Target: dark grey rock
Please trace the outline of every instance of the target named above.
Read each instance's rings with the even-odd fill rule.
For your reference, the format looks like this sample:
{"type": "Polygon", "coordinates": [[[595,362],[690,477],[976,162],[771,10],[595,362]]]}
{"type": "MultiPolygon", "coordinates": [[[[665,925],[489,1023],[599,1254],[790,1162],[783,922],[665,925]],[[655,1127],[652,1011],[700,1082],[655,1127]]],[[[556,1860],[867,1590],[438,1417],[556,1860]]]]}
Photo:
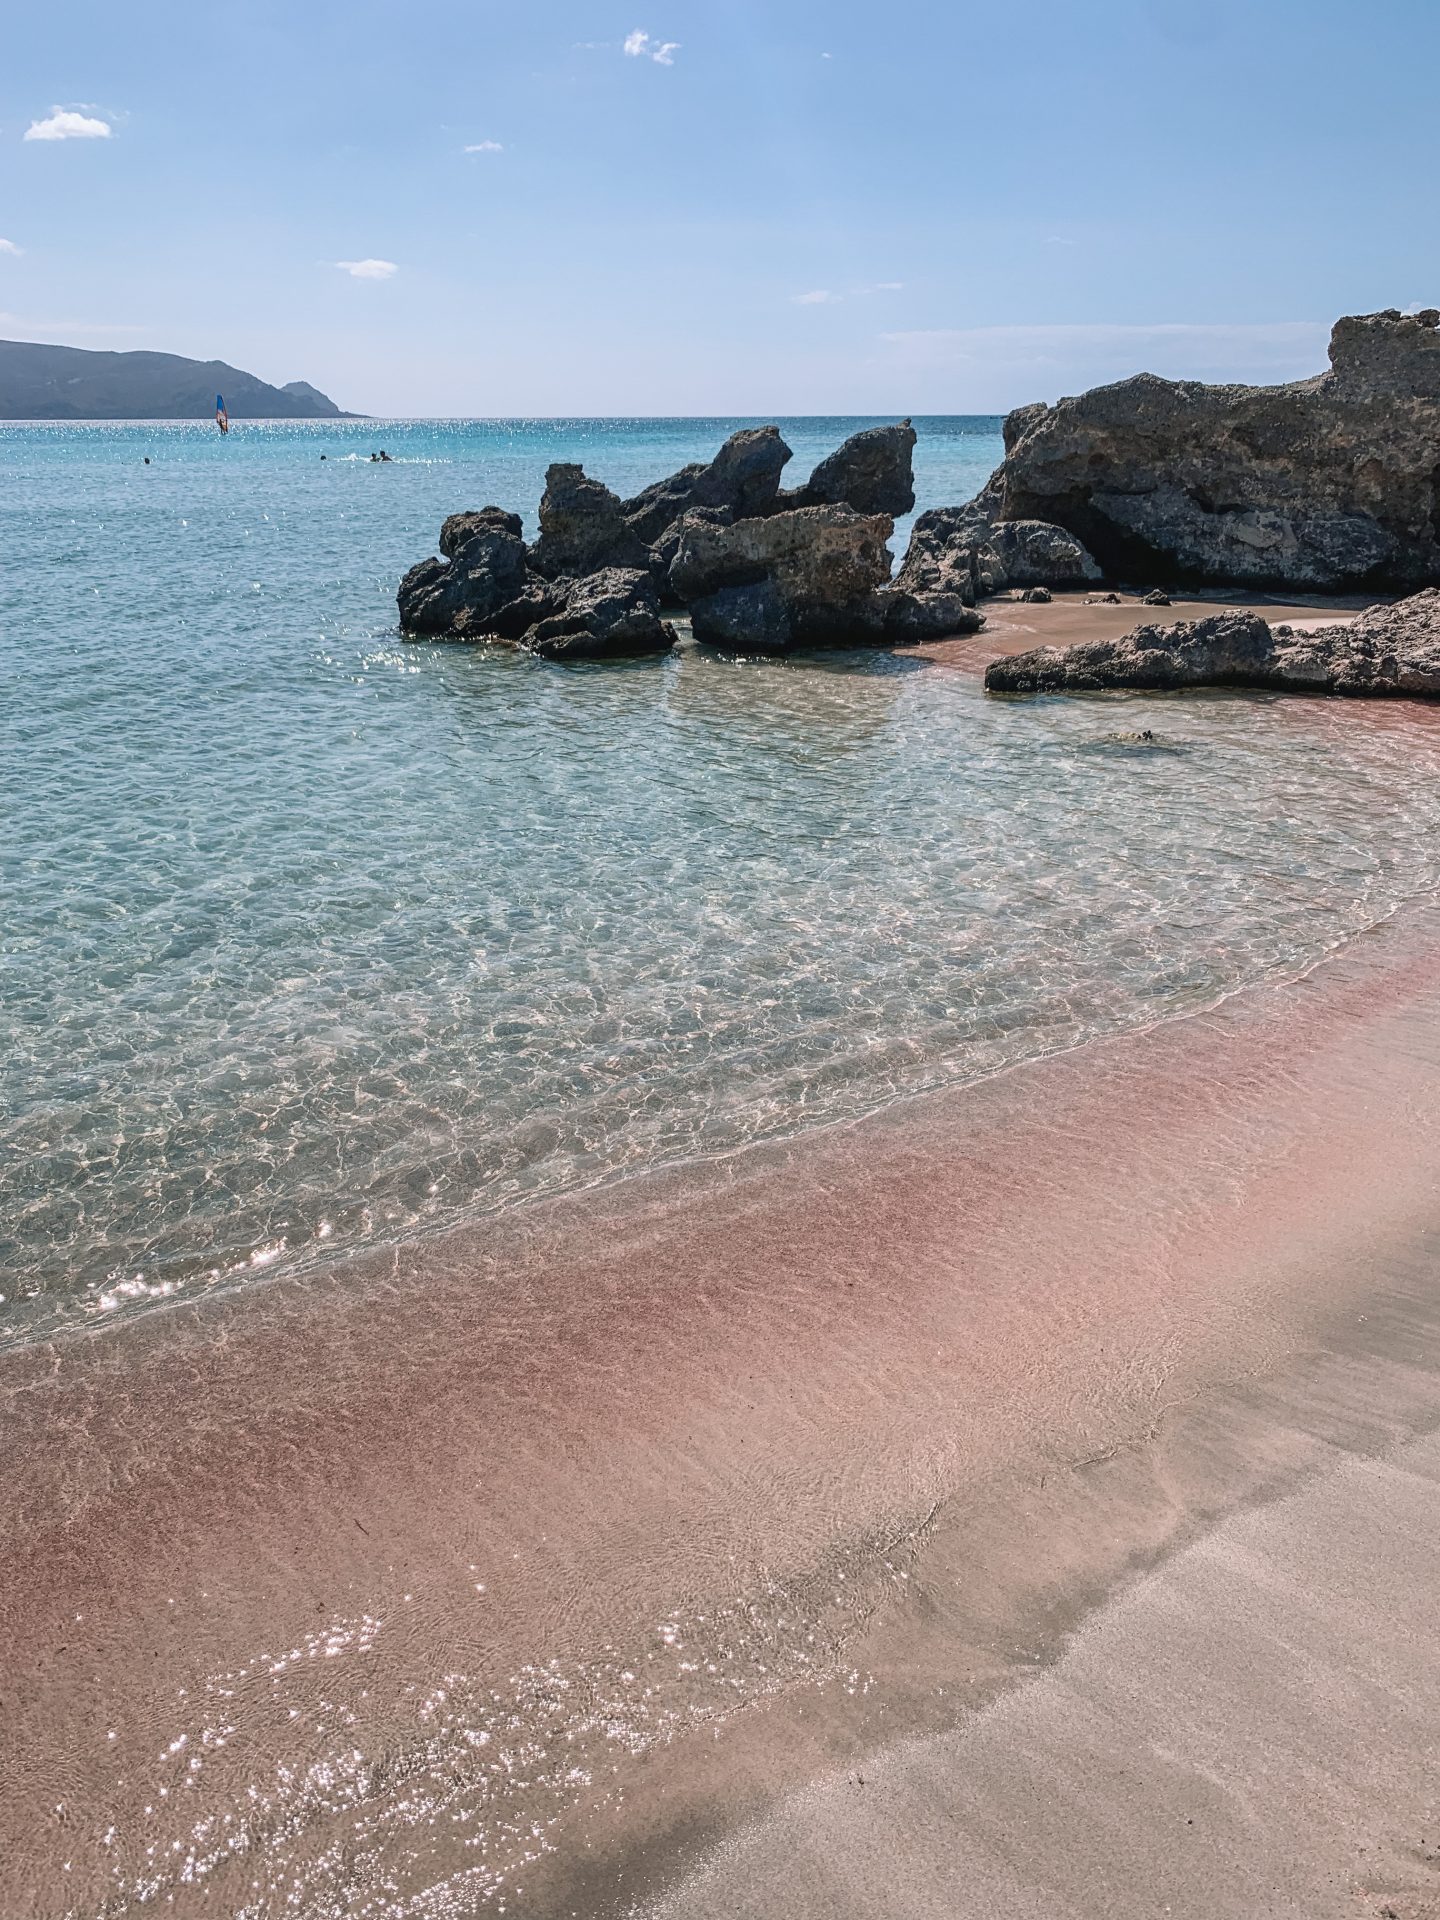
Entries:
{"type": "Polygon", "coordinates": [[[448,558],[454,558],[461,547],[478,533],[499,531],[519,539],[524,531],[521,517],[495,506],[488,506],[483,509],[461,512],[448,516],[442,525],[439,543],[441,553],[448,558]]]}
{"type": "Polygon", "coordinates": [[[693,508],[720,509],[737,519],[767,514],[776,503],[782,471],[792,454],[776,426],[740,430],[728,439],[710,463],[692,465],[646,489],[622,505],[623,518],[637,537],[652,547],[661,542],[683,514],[693,508]]]}
{"type": "Polygon", "coordinates": [[[539,619],[520,639],[521,646],[547,659],[559,661],[618,659],[664,654],[674,648],[675,630],[660,618],[658,593],[647,571],[610,568],[565,582],[559,606],[539,619]]]}
{"type": "Polygon", "coordinates": [[[1161,589],[1155,589],[1143,597],[1142,604],[1153,607],[1169,607],[1172,603],[1171,596],[1161,589]]]}
{"type": "Polygon", "coordinates": [[[581,465],[559,462],[549,467],[539,513],[540,534],[529,555],[531,568],[544,578],[581,577],[606,568],[638,569],[649,567],[649,545],[627,524],[622,503],[610,489],[585,475],[581,465]]]}
{"type": "Polygon", "coordinates": [[[978,632],[984,624],[983,616],[960,595],[941,592],[915,593],[896,588],[883,591],[880,597],[884,604],[884,631],[887,641],[897,645],[910,645],[978,632]]]}
{"type": "Polygon", "coordinates": [[[785,599],[773,577],[768,576],[754,583],[724,587],[695,601],[690,609],[693,634],[698,641],[743,652],[784,653],[795,644],[795,631],[785,599]]]}
{"type": "Polygon", "coordinates": [[[481,529],[466,540],[453,559],[429,558],[408,571],[400,585],[397,598],[401,629],[410,634],[439,636],[460,634],[462,614],[478,628],[524,591],[526,580],[526,556],[523,542],[509,532],[481,529]]]}
{"type": "Polygon", "coordinates": [[[1329,370],[1309,380],[1274,387],[1214,386],[1141,375],[1056,404],[1017,410],[1006,423],[1007,456],[991,485],[1002,498],[1001,520],[1040,518],[1068,528],[1111,573],[1138,580],[1234,585],[1283,591],[1412,590],[1440,582],[1440,310],[1405,315],[1391,310],[1339,321],[1332,334],[1329,370]]]}
{"type": "Polygon", "coordinates": [[[782,504],[787,510],[820,505],[845,505],[862,514],[884,514],[894,517],[911,512],[914,506],[913,461],[916,433],[908,419],[896,425],[865,429],[850,437],[833,453],[819,463],[804,486],[784,498],[782,504]]]}
{"type": "Polygon", "coordinates": [[[1026,589],[1019,595],[1021,602],[1040,604],[1049,604],[1053,598],[1051,591],[1045,586],[1034,586],[1026,589]]]}

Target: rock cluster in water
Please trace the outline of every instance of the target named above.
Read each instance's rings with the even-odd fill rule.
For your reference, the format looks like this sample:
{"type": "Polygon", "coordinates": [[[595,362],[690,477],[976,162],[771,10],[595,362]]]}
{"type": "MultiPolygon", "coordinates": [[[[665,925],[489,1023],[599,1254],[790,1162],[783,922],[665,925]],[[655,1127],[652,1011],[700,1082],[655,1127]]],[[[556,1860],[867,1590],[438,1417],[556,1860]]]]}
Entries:
{"type": "Polygon", "coordinates": [[[1121,639],[1082,643],[1065,649],[1042,648],[990,663],[984,680],[988,692],[1025,693],[1119,689],[1166,690],[1204,686],[1241,686],[1301,693],[1380,697],[1440,698],[1440,590],[1431,588],[1393,605],[1373,605],[1352,622],[1336,622],[1312,631],[1270,624],[1256,614],[1229,610],[1194,622],[1142,626],[1121,639]]]}
{"type": "Polygon", "coordinates": [[[893,519],[912,510],[914,430],[909,421],[860,431],[819,464],[803,486],[785,491],[780,482],[791,452],[774,425],[735,433],[709,463],[692,465],[624,501],[573,463],[549,468],[537,541],[526,547],[518,517],[495,507],[449,516],[440,532],[440,553],[410,569],[399,587],[400,625],[407,635],[511,643],[554,659],[602,658],[664,653],[675,643],[666,608],[687,608],[696,639],[738,651],[781,654],[802,647],[909,644],[979,629],[977,598],[1007,586],[1065,585],[1098,579],[1100,569],[1065,530],[1035,522],[996,526],[994,498],[921,516],[900,574],[892,579],[893,519]]]}
{"type": "Polygon", "coordinates": [[[1440,309],[1406,315],[1393,310],[1339,320],[1333,331],[1327,373],[1280,387],[1213,386],[1144,374],[1048,405],[1019,408],[1005,422],[1006,457],[984,494],[1005,524],[1039,518],[1065,529],[1093,553],[1108,574],[1143,583],[1224,585],[1276,591],[1406,593],[1440,581],[1440,309]]]}

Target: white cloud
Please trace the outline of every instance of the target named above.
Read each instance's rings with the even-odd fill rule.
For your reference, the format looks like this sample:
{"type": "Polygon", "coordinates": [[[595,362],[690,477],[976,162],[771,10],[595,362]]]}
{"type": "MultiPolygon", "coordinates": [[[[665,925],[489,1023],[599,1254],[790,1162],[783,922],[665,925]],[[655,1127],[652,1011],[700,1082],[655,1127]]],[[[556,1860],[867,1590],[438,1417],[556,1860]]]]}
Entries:
{"type": "Polygon", "coordinates": [[[8,239],[0,238],[0,254],[18,257],[23,251],[20,247],[8,239]]]}
{"type": "Polygon", "coordinates": [[[492,140],[487,140],[467,145],[462,150],[467,154],[496,153],[504,151],[502,143],[492,140]]]}
{"type": "Polygon", "coordinates": [[[824,289],[817,289],[790,297],[792,303],[807,306],[838,303],[844,297],[824,289]]]}
{"type": "Polygon", "coordinates": [[[368,258],[354,261],[336,261],[334,265],[354,278],[368,280],[386,280],[394,276],[399,270],[397,263],[381,259],[368,258]]]}
{"type": "Polygon", "coordinates": [[[110,138],[113,129],[105,120],[89,116],[77,111],[56,106],[46,119],[33,121],[23,136],[25,141],[57,141],[71,139],[110,138]]]}
{"type": "Polygon", "coordinates": [[[674,66],[674,53],[680,50],[680,43],[654,41],[646,30],[636,29],[627,36],[623,44],[624,53],[629,57],[646,58],[664,66],[674,66]]]}

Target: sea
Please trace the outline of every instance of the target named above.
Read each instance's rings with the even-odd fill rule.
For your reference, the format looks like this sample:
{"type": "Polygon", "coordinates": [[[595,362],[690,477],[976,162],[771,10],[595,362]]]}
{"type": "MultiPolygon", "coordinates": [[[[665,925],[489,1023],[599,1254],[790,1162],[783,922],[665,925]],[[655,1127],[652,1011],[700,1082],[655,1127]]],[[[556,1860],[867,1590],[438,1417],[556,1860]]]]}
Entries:
{"type": "MultiPolygon", "coordinates": [[[[453,511],[498,502],[534,521],[548,463],[573,459],[623,495],[712,452],[743,419],[251,422],[247,423],[0,425],[0,1008],[0,1345],[50,1338],[629,1175],[847,1121],[908,1096],[1215,1003],[1249,983],[1302,971],[1440,879],[1440,786],[1431,716],[1253,694],[990,701],[974,674],[898,652],[742,661],[685,645],[669,660],[566,667],[483,647],[405,643],[396,628],[395,585],[453,511]]],[[[973,497],[1003,453],[995,418],[918,419],[917,508],[973,497]]],[[[865,419],[782,420],[794,482],[865,419]]]]}

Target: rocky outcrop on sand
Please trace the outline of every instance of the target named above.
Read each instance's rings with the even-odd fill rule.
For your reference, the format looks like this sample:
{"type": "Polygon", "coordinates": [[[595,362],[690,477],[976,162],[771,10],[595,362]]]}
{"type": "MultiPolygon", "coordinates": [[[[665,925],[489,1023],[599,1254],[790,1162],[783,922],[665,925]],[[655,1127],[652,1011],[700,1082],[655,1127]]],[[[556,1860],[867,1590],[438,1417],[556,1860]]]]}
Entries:
{"type": "Polygon", "coordinates": [[[984,499],[964,506],[931,510],[917,518],[908,551],[895,584],[912,592],[946,592],[960,595],[968,604],[1008,588],[1059,588],[1094,583],[1102,577],[1098,564],[1075,537],[1054,524],[1032,520],[1005,523],[991,520],[984,499]]]}
{"type": "Polygon", "coordinates": [[[449,516],[440,533],[440,553],[410,569],[399,588],[400,625],[407,635],[512,643],[559,660],[666,651],[675,637],[660,615],[663,604],[689,607],[696,639],[743,652],[783,653],[803,647],[908,644],[978,629],[973,564],[965,566],[966,592],[953,587],[948,563],[892,579],[893,516],[913,507],[913,427],[908,423],[860,431],[820,464],[804,487],[782,495],[779,482],[791,452],[774,425],[733,434],[710,462],[693,464],[626,501],[572,463],[549,468],[535,544],[525,548],[518,518],[495,506],[449,516]]]}
{"type": "Polygon", "coordinates": [[[890,516],[862,514],[845,505],[825,505],[779,511],[762,519],[734,521],[716,512],[694,511],[682,521],[669,581],[675,596],[689,606],[695,638],[743,651],[784,652],[803,647],[864,644],[903,644],[976,629],[980,618],[957,596],[891,588],[890,516]]]}
{"type": "Polygon", "coordinates": [[[1046,648],[992,662],[984,677],[987,691],[998,693],[1076,692],[1118,689],[1163,690],[1210,686],[1243,686],[1313,694],[1383,697],[1440,698],[1440,591],[1430,589],[1394,605],[1375,605],[1353,620],[1307,630],[1271,625],[1254,613],[1225,611],[1195,622],[1143,626],[1121,639],[1085,643],[1062,650],[1046,648]]]}
{"type": "Polygon", "coordinates": [[[1005,421],[1006,457],[986,493],[997,499],[1000,524],[1037,519],[1066,528],[1110,574],[1142,582],[1181,582],[1309,592],[1406,591],[1440,582],[1440,310],[1405,315],[1392,310],[1339,321],[1332,334],[1329,370],[1310,380],[1274,387],[1214,386],[1144,374],[1049,405],[1020,408],[1005,421]]]}

